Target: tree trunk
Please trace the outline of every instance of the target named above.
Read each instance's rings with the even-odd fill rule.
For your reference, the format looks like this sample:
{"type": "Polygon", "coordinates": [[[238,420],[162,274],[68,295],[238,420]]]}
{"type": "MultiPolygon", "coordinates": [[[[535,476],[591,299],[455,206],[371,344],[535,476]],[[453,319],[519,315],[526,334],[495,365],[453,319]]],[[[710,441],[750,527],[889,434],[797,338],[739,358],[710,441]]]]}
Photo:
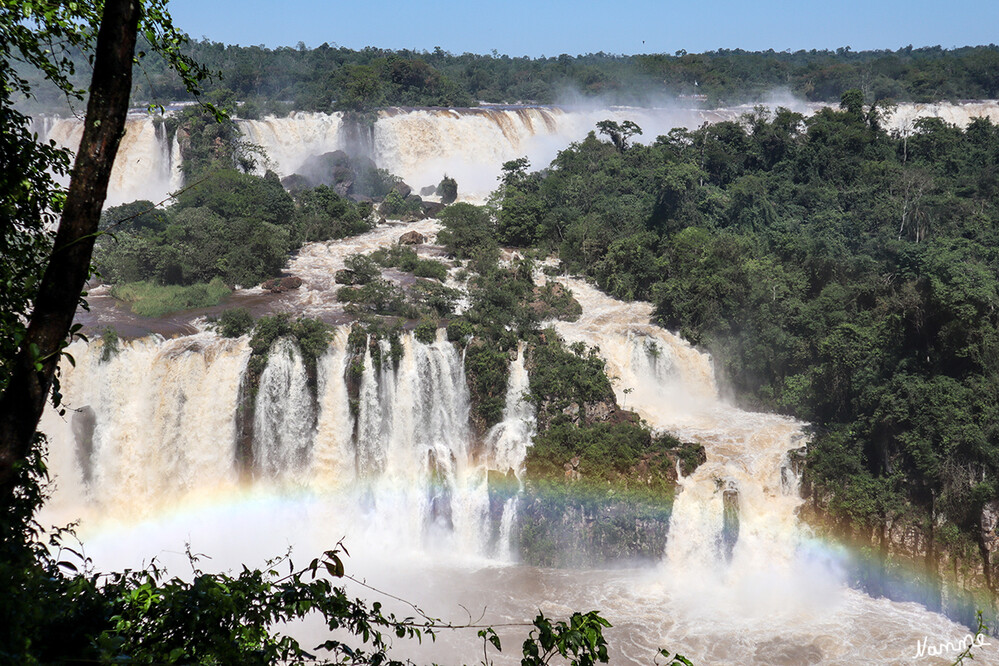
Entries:
{"type": "Polygon", "coordinates": [[[7,388],[0,398],[0,510],[6,510],[13,496],[16,465],[28,459],[38,422],[45,406],[62,350],[68,335],[81,293],[89,274],[91,256],[112,167],[124,129],[131,87],[131,75],[140,9],[138,0],[106,0],[98,34],[93,73],[83,135],[72,172],[69,188],[53,248],[31,315],[25,339],[17,356],[7,388]]]}

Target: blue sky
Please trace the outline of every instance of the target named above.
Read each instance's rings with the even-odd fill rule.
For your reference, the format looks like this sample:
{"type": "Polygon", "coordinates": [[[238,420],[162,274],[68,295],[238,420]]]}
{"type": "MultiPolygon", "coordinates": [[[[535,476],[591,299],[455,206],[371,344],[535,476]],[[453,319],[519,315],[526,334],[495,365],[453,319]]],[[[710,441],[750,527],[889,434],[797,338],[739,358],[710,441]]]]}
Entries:
{"type": "Polygon", "coordinates": [[[856,50],[935,45],[949,47],[999,42],[999,0],[908,0],[843,0],[836,2],[761,0],[687,0],[683,2],[644,0],[594,1],[496,0],[492,2],[357,0],[346,2],[335,0],[171,0],[170,6],[176,25],[193,37],[244,45],[293,46],[301,41],[311,48],[325,42],[355,48],[370,46],[398,49],[432,50],[436,45],[452,52],[490,53],[494,49],[505,55],[551,56],[602,51],[610,53],[697,52],[722,48],[791,50],[848,46],[856,50]]]}

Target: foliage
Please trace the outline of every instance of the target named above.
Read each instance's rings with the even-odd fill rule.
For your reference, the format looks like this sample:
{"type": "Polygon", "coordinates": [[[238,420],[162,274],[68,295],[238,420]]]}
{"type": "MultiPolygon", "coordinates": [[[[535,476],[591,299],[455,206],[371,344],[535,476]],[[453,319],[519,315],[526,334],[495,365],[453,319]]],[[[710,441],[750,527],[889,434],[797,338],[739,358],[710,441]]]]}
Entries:
{"type": "MultiPolygon", "coordinates": [[[[909,134],[891,134],[882,127],[883,106],[866,107],[861,94],[844,95],[842,110],[826,109],[807,119],[788,110],[754,111],[738,122],[712,124],[695,131],[676,129],[649,145],[636,144],[623,151],[593,135],[561,152],[544,172],[528,173],[524,159],[509,163],[492,202],[502,240],[559,253],[566,270],[591,276],[600,288],[619,298],[653,300],[656,321],[712,352],[716,368],[746,407],[790,413],[817,426],[809,454],[808,477],[828,508],[859,521],[879,522],[915,507],[940,514],[967,533],[975,534],[979,509],[998,489],[978,482],[999,475],[996,364],[999,357],[999,256],[994,251],[999,220],[994,179],[981,177],[999,168],[999,129],[989,119],[975,119],[964,132],[937,119],[919,121],[909,134]]],[[[574,391],[554,377],[545,393],[555,397],[574,391]]],[[[536,383],[560,364],[539,361],[536,383]]]]}
{"type": "Polygon", "coordinates": [[[164,285],[190,285],[219,278],[229,286],[252,286],[279,273],[287,260],[288,253],[305,242],[323,241],[369,230],[371,225],[359,206],[337,195],[325,186],[297,191],[293,200],[273,174],[262,177],[242,173],[229,169],[205,172],[198,184],[180,195],[174,205],[164,210],[155,209],[149,202],[137,202],[110,208],[103,213],[101,225],[105,232],[96,241],[94,265],[105,280],[113,284],[148,281],[164,285]]]}
{"type": "MultiPolygon", "coordinates": [[[[244,103],[238,110],[242,117],[299,110],[317,111],[370,109],[382,106],[473,106],[478,100],[495,103],[557,103],[568,89],[578,96],[620,105],[647,105],[679,95],[703,95],[704,99],[683,99],[686,104],[731,104],[763,99],[778,88],[810,101],[838,101],[845,90],[861,89],[867,102],[883,98],[919,102],[966,99],[994,99],[999,97],[999,82],[994,75],[999,56],[996,45],[947,49],[937,46],[856,52],[850,49],[748,52],[740,49],[693,53],[620,55],[600,53],[530,58],[496,54],[452,54],[445,51],[391,50],[367,47],[358,51],[325,43],[313,48],[238,46],[204,40],[184,46],[184,53],[226,75],[223,81],[206,84],[206,89],[228,88],[244,103]]],[[[187,99],[181,80],[156,58],[145,58],[143,75],[135,77],[133,100],[187,99]]],[[[73,58],[79,72],[85,71],[82,57],[73,58]]]]}
{"type": "Polygon", "coordinates": [[[354,314],[372,314],[413,318],[419,314],[416,308],[407,301],[405,292],[395,284],[382,278],[376,278],[360,287],[341,287],[336,294],[338,300],[348,304],[347,309],[354,314]]]}
{"type": "Polygon", "coordinates": [[[414,215],[418,215],[422,210],[420,198],[411,196],[403,197],[397,189],[392,189],[386,194],[382,203],[379,209],[382,214],[391,219],[399,219],[414,215]]]}
{"type": "Polygon", "coordinates": [[[632,137],[643,133],[640,127],[632,121],[626,120],[621,123],[609,120],[598,121],[596,125],[600,133],[608,136],[608,137],[619,152],[624,152],[628,147],[628,142],[632,137]]]}
{"type": "Polygon", "coordinates": [[[487,429],[501,420],[505,401],[509,371],[509,355],[480,340],[473,340],[465,349],[465,368],[471,394],[473,398],[473,413],[487,429]]]}
{"type": "Polygon", "coordinates": [[[390,247],[377,250],[370,255],[373,260],[384,267],[396,267],[403,271],[413,273],[416,277],[431,278],[444,282],[447,278],[448,270],[444,263],[433,259],[424,259],[419,257],[413,248],[398,244],[390,247]]]}
{"type": "Polygon", "coordinates": [[[196,283],[188,286],[168,285],[160,285],[150,282],[138,282],[126,283],[113,286],[110,293],[113,297],[129,304],[134,313],[144,317],[161,317],[172,312],[215,306],[231,294],[231,289],[217,277],[206,283],[196,283]]]}
{"type": "Polygon", "coordinates": [[[438,326],[435,321],[425,319],[420,321],[414,330],[414,337],[419,341],[425,344],[433,344],[436,340],[438,326]]]}
{"type": "Polygon", "coordinates": [[[295,225],[295,236],[302,242],[309,242],[333,240],[363,233],[373,228],[373,222],[360,206],[353,204],[350,200],[340,196],[332,189],[324,185],[309,189],[296,190],[293,195],[298,208],[298,213],[295,225]]]}
{"type": "Polygon", "coordinates": [[[298,346],[311,376],[313,376],[318,358],[326,352],[331,341],[332,333],[330,326],[319,320],[303,317],[292,320],[289,314],[282,314],[260,317],[254,327],[252,337],[249,344],[251,349],[250,369],[251,375],[258,376],[266,366],[268,353],[276,340],[283,337],[293,338],[298,346]]]}
{"type": "Polygon", "coordinates": [[[522,666],[545,666],[556,655],[569,659],[580,666],[591,666],[597,663],[608,663],[609,659],[606,641],[601,630],[612,625],[594,610],[584,614],[577,612],[572,614],[568,624],[562,620],[552,624],[540,612],[534,622],[534,628],[524,643],[522,666]]]}
{"type": "Polygon", "coordinates": [[[120,351],[120,339],[116,329],[109,326],[102,329],[100,336],[102,342],[101,347],[101,354],[100,358],[101,362],[107,362],[116,356],[120,351]]]}
{"type": "Polygon", "coordinates": [[[348,270],[352,271],[352,279],[355,285],[364,285],[369,283],[376,279],[380,278],[381,272],[375,260],[370,255],[354,254],[346,258],[344,263],[348,270]]]}
{"type": "Polygon", "coordinates": [[[482,267],[495,262],[498,255],[498,246],[493,223],[486,209],[468,203],[460,202],[447,207],[439,215],[443,228],[438,234],[438,242],[445,246],[449,254],[460,259],[471,259],[482,267]]]}
{"type": "Polygon", "coordinates": [[[566,346],[553,330],[548,328],[531,349],[530,366],[530,387],[531,397],[540,411],[555,417],[572,405],[582,408],[585,404],[605,401],[614,402],[614,394],[605,371],[605,363],[594,348],[587,349],[581,342],[566,346]]]}
{"type": "Polygon", "coordinates": [[[218,317],[214,324],[215,329],[221,336],[229,338],[237,338],[247,334],[253,329],[254,322],[249,310],[244,307],[237,307],[223,311],[218,317]]]}
{"type": "Polygon", "coordinates": [[[455,179],[445,174],[435,190],[440,198],[441,203],[448,205],[453,203],[457,200],[458,192],[457,183],[455,179]]]}

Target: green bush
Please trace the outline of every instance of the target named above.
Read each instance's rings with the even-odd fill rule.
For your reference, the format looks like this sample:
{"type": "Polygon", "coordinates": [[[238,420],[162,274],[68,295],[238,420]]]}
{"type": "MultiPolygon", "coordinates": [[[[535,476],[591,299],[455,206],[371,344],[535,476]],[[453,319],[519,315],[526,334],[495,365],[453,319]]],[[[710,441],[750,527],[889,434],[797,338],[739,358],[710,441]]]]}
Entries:
{"type": "Polygon", "coordinates": [[[450,177],[445,174],[437,187],[437,193],[440,197],[442,203],[446,205],[454,203],[456,201],[458,194],[458,189],[456,180],[450,177]]]}
{"type": "Polygon", "coordinates": [[[505,401],[509,372],[510,356],[477,338],[469,344],[465,352],[465,368],[473,404],[473,412],[488,428],[501,420],[505,401]]]}
{"type": "Polygon", "coordinates": [[[120,351],[120,339],[117,330],[110,326],[102,329],[100,336],[102,341],[100,361],[107,362],[116,356],[120,351]]]}
{"type": "Polygon", "coordinates": [[[483,266],[495,263],[499,250],[493,222],[486,208],[462,202],[451,205],[441,212],[440,219],[444,227],[438,234],[438,241],[446,247],[449,254],[460,259],[471,259],[483,266]]]}
{"type": "Polygon", "coordinates": [[[214,325],[215,329],[222,337],[233,338],[239,337],[248,333],[253,329],[254,322],[249,310],[243,307],[239,307],[224,311],[219,316],[214,325]]]}
{"type": "Polygon", "coordinates": [[[449,323],[447,327],[447,339],[451,342],[463,342],[473,335],[474,331],[474,327],[471,323],[464,319],[458,319],[449,323]]]}
{"type": "Polygon", "coordinates": [[[421,320],[414,330],[414,337],[419,341],[425,344],[431,344],[436,341],[437,331],[438,327],[436,321],[426,320],[421,320]]]}
{"type": "Polygon", "coordinates": [[[530,376],[530,389],[532,397],[539,409],[547,407],[551,416],[556,416],[573,403],[580,407],[585,404],[603,401],[615,402],[614,394],[605,370],[605,363],[594,348],[587,349],[581,342],[566,346],[553,329],[547,329],[531,349],[530,376]]]}

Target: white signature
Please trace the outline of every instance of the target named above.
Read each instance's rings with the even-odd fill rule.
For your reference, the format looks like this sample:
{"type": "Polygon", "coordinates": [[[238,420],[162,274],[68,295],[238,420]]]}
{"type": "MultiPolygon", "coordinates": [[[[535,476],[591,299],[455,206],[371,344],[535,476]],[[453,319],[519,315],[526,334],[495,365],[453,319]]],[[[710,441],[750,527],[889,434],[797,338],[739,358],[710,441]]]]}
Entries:
{"type": "Polygon", "coordinates": [[[983,647],[992,645],[984,639],[987,637],[983,634],[973,635],[969,633],[962,638],[955,641],[941,642],[930,646],[928,637],[924,637],[922,641],[917,641],[916,654],[912,658],[917,658],[927,656],[943,656],[952,653],[962,652],[967,649],[973,647],[983,647]]]}

